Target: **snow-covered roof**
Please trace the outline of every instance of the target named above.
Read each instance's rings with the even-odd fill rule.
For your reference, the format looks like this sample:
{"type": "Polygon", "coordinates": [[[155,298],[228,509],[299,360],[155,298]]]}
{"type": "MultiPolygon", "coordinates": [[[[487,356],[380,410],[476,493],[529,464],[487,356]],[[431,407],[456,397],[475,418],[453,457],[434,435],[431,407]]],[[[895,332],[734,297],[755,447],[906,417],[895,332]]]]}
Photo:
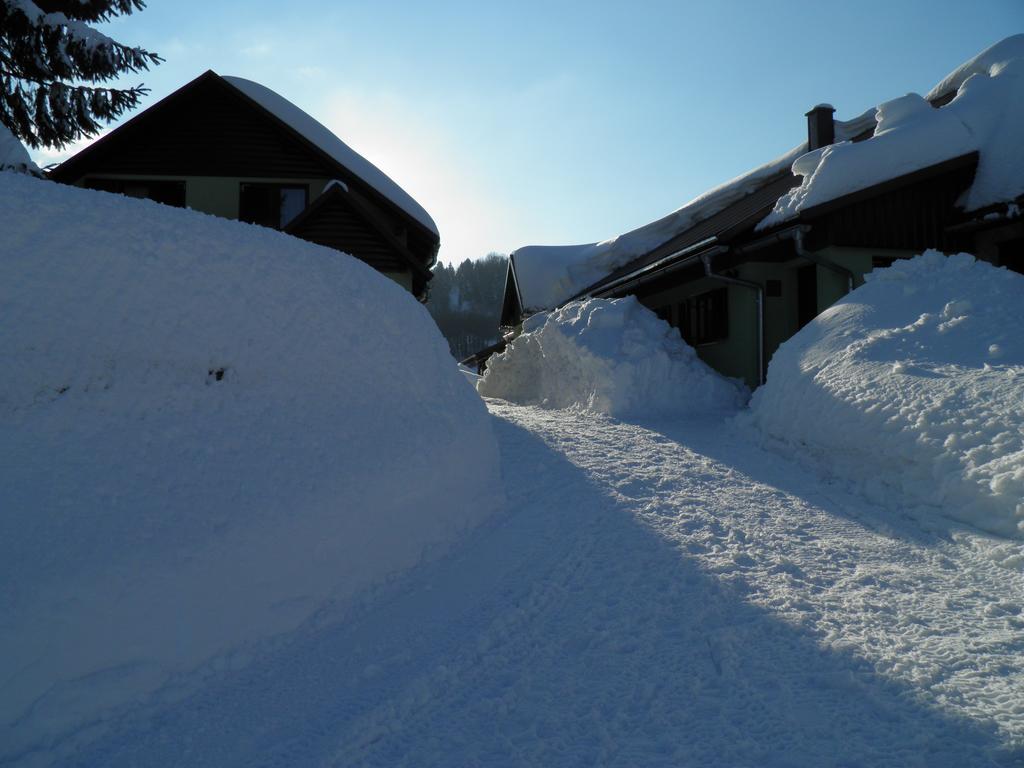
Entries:
{"type": "Polygon", "coordinates": [[[222,76],[223,80],[251,99],[297,132],[435,234],[439,231],[431,216],[407,193],[389,177],[369,161],[346,144],[326,127],[295,105],[272,90],[258,83],[236,76],[222,76]]]}
{"type": "Polygon", "coordinates": [[[562,246],[527,246],[516,250],[511,256],[523,310],[532,311],[554,308],[620,267],[650,251],[738,201],[781,173],[806,151],[806,145],[802,144],[777,159],[704,193],[663,218],[616,237],[596,243],[562,246]]]}
{"type": "Polygon", "coordinates": [[[1000,41],[952,72],[923,97],[914,92],[881,104],[876,108],[874,134],[863,142],[840,141],[798,157],[793,165],[794,173],[803,177],[802,183],[780,198],[770,215],[758,226],[763,229],[793,219],[806,209],[972,152],[980,153],[974,182],[957,203],[968,212],[1013,200],[1024,194],[1024,151],[1021,147],[1021,137],[1024,133],[1024,33],[1000,41]],[[931,103],[955,91],[953,100],[936,110],[931,103]]]}
{"type": "Polygon", "coordinates": [[[1024,193],[1024,154],[1019,145],[1024,130],[1024,35],[1013,35],[991,47],[950,74],[923,98],[913,93],[884,103],[848,121],[835,121],[835,143],[809,152],[805,143],[777,159],[705,193],[661,219],[609,240],[581,245],[520,247],[510,257],[524,312],[552,309],[625,265],[749,195],[789,167],[804,181],[780,197],[772,213],[757,226],[762,229],[795,218],[804,209],[977,150],[981,154],[974,182],[959,204],[970,211],[996,203],[1013,201],[1024,193]],[[956,98],[938,110],[929,103],[956,89],[956,98]],[[872,137],[855,143],[851,140],[873,130],[872,137]]]}

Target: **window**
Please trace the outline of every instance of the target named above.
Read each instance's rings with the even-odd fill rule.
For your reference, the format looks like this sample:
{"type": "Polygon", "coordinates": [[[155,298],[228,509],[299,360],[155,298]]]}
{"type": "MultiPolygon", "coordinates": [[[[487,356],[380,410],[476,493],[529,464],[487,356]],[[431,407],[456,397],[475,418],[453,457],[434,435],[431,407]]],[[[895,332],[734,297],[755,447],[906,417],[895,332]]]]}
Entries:
{"type": "Polygon", "coordinates": [[[683,339],[692,346],[723,340],[728,337],[728,291],[725,287],[692,297],[678,305],[680,329],[683,339]]]}
{"type": "Polygon", "coordinates": [[[239,210],[239,220],[281,230],[306,208],[308,201],[308,186],[258,183],[242,183],[240,187],[239,210]]]}
{"type": "Polygon", "coordinates": [[[121,194],[131,197],[149,199],[163,204],[182,208],[186,206],[185,189],[185,182],[181,181],[91,178],[87,178],[84,183],[85,188],[121,194]]]}

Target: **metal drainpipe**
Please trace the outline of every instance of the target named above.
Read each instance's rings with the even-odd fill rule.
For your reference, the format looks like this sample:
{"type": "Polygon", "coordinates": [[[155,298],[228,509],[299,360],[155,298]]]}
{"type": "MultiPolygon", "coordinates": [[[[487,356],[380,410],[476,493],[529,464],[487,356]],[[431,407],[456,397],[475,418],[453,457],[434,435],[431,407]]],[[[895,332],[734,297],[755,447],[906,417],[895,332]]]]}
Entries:
{"type": "Polygon", "coordinates": [[[847,282],[847,293],[853,292],[854,288],[855,277],[853,272],[825,258],[821,257],[806,250],[804,246],[804,228],[794,228],[792,237],[797,255],[809,261],[841,275],[845,277],[847,282]]]}
{"type": "Polygon", "coordinates": [[[763,385],[766,379],[765,372],[765,314],[764,291],[763,286],[758,283],[714,273],[711,268],[711,254],[705,254],[701,256],[706,276],[711,279],[726,283],[738,285],[755,291],[757,299],[758,335],[758,385],[763,385]]]}
{"type": "Polygon", "coordinates": [[[738,254],[744,254],[756,251],[787,239],[793,241],[796,254],[802,258],[829,270],[838,273],[846,279],[848,292],[853,291],[855,280],[853,272],[825,258],[806,250],[804,243],[804,235],[811,228],[806,225],[797,225],[742,246],[734,247],[733,251],[738,254]]]}

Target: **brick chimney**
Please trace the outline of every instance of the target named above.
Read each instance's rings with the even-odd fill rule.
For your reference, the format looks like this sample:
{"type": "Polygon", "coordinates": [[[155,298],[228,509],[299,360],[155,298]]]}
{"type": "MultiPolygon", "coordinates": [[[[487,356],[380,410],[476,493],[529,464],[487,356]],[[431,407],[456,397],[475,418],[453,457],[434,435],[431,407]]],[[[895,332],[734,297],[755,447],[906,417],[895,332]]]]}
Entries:
{"type": "Polygon", "coordinates": [[[808,121],[808,151],[814,150],[833,143],[835,138],[834,122],[833,117],[835,108],[828,104],[819,104],[806,113],[808,121]]]}

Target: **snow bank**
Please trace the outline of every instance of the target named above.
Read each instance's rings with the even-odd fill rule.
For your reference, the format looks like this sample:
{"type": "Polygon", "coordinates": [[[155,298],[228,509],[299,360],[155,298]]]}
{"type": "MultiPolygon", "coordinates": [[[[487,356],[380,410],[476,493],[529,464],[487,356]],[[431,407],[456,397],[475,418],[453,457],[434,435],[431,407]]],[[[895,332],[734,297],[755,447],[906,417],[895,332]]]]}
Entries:
{"type": "Polygon", "coordinates": [[[5,125],[0,122],[0,171],[11,171],[39,175],[41,172],[37,165],[33,162],[27,150],[5,125]]]}
{"type": "Polygon", "coordinates": [[[961,254],[950,257],[931,251],[868,275],[868,282],[827,310],[778,349],[770,364],[767,383],[753,395],[749,417],[767,435],[804,455],[817,457],[831,472],[851,479],[866,494],[881,504],[930,508],[998,535],[1024,536],[1024,338],[1020,333],[1020,309],[1024,302],[1024,277],[961,254]]]}
{"type": "Polygon", "coordinates": [[[802,210],[974,151],[979,151],[979,164],[973,183],[958,203],[969,212],[995,203],[1010,202],[1024,193],[1024,154],[1020,148],[1020,137],[1024,129],[1024,34],[1006,38],[955,70],[928,94],[930,100],[955,89],[958,95],[946,106],[935,110],[926,98],[913,93],[879,105],[873,137],[861,142],[842,141],[804,154],[793,163],[793,172],[803,177],[803,182],[781,198],[767,218],[758,225],[761,230],[796,217],[802,210]]]}
{"type": "Polygon", "coordinates": [[[638,302],[634,296],[620,299],[593,299],[569,303],[555,312],[538,314],[525,321],[522,334],[511,342],[505,352],[492,356],[477,387],[480,394],[523,404],[534,404],[556,409],[577,407],[614,416],[683,415],[738,408],[746,398],[746,389],[712,371],[668,324],[638,302]]]}
{"type": "Polygon", "coordinates": [[[330,602],[342,608],[361,591],[437,552],[501,504],[497,448],[484,404],[459,372],[427,311],[396,284],[351,257],[266,229],[137,200],[0,173],[0,360],[0,653],[0,761],[136,704],[158,688],[164,698],[199,673],[242,664],[252,647],[296,627],[330,602]]]}
{"type": "Polygon", "coordinates": [[[804,143],[781,157],[704,193],[677,210],[658,220],[625,234],[597,243],[563,246],[529,246],[517,249],[511,256],[524,311],[530,312],[555,308],[620,267],[645,254],[750,194],[784,171],[807,149],[804,143]]]}

